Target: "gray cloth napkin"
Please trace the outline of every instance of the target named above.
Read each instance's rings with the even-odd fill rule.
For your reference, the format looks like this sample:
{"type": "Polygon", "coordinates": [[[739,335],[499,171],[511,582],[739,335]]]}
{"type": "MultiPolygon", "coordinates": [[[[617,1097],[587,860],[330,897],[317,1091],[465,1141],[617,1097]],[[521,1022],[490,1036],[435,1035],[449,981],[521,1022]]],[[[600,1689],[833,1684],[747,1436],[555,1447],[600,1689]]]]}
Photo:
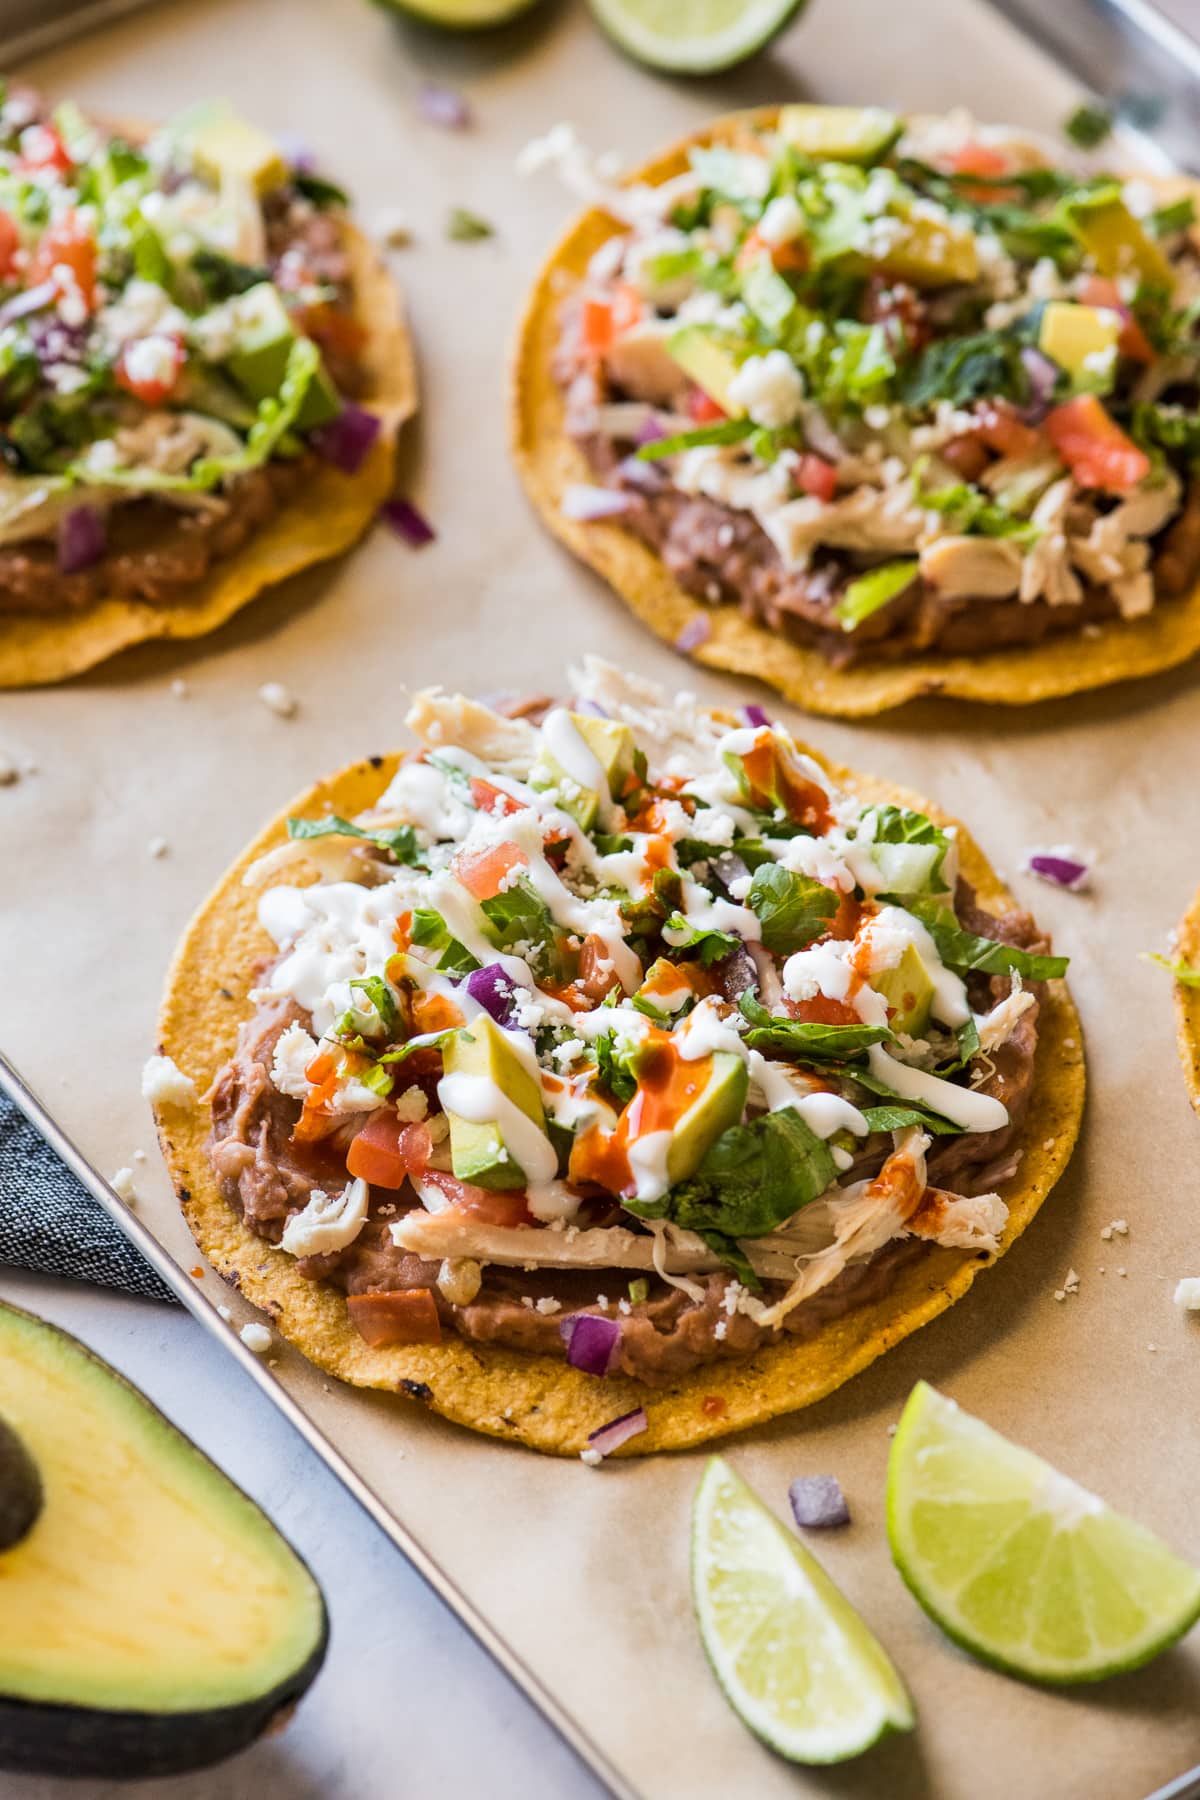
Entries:
{"type": "Polygon", "coordinates": [[[175,1297],[134,1247],[5,1095],[0,1094],[0,1261],[20,1267],[112,1287],[137,1296],[170,1301],[175,1297]]]}

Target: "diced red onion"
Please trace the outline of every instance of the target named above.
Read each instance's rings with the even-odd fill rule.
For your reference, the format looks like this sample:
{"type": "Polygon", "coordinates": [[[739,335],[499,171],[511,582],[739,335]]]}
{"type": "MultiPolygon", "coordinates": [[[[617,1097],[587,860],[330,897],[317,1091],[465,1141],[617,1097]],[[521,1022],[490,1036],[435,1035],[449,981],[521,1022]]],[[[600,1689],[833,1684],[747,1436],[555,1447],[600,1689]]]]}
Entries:
{"type": "Polygon", "coordinates": [[[621,1330],[618,1322],[598,1314],[580,1313],[560,1321],[559,1330],[567,1350],[567,1361],[570,1366],[590,1375],[605,1377],[612,1371],[619,1349],[621,1330]]]}
{"type": "Polygon", "coordinates": [[[59,570],[64,574],[73,574],[91,567],[104,556],[106,545],[106,523],[103,513],[93,506],[84,504],[69,510],[60,521],[57,536],[57,559],[59,570]]]}
{"type": "Polygon", "coordinates": [[[770,728],[771,720],[765,711],[760,705],[751,703],[743,706],[741,711],[747,725],[756,728],[770,728]]]}
{"type": "Polygon", "coordinates": [[[836,465],[845,459],[846,448],[818,408],[811,408],[806,411],[803,421],[803,429],[805,441],[809,448],[836,465]]]}
{"type": "Polygon", "coordinates": [[[756,990],[758,985],[756,965],[744,945],[713,964],[710,971],[715,978],[722,996],[728,1001],[737,1002],[743,994],[756,990]]]}
{"type": "Polygon", "coordinates": [[[1075,892],[1086,886],[1090,872],[1090,866],[1075,854],[1070,853],[1065,848],[1059,851],[1037,852],[1029,854],[1026,865],[1028,871],[1050,883],[1075,892]]]}
{"type": "Polygon", "coordinates": [[[485,965],[469,974],[465,986],[470,995],[500,1026],[508,1026],[513,1022],[516,1012],[516,986],[499,963],[485,965]]]}
{"type": "Polygon", "coordinates": [[[667,479],[662,469],[652,462],[642,460],[633,455],[624,459],[617,464],[616,472],[627,486],[643,492],[657,492],[667,485],[667,479]]]}
{"type": "Polygon", "coordinates": [[[618,516],[630,510],[634,503],[633,497],[618,490],[584,484],[570,484],[564,491],[560,509],[563,516],[569,519],[581,521],[593,521],[618,516]]]}
{"type": "Polygon", "coordinates": [[[734,850],[723,850],[710,864],[711,871],[727,889],[734,882],[745,880],[748,884],[751,877],[751,871],[742,858],[734,850]]]}
{"type": "Polygon", "coordinates": [[[849,1525],[851,1517],[849,1508],[839,1481],[834,1476],[820,1475],[795,1479],[789,1486],[789,1498],[797,1526],[806,1529],[824,1529],[849,1525]]]}
{"type": "Polygon", "coordinates": [[[1034,346],[1027,345],[1019,352],[1030,382],[1031,392],[1030,402],[1019,412],[1023,422],[1034,424],[1040,422],[1050,407],[1054,390],[1058,380],[1059,371],[1054,362],[1034,346]]]}
{"type": "Polygon", "coordinates": [[[663,420],[651,409],[636,435],[635,440],[639,446],[654,442],[669,434],[663,420]]]}
{"type": "Polygon", "coordinates": [[[784,998],[781,977],[772,954],[763,943],[751,942],[746,947],[756,967],[758,979],[759,1000],[771,1012],[775,1012],[784,998]]]}
{"type": "Polygon", "coordinates": [[[648,1419],[644,1408],[640,1407],[611,1421],[604,1426],[589,1434],[588,1442],[590,1449],[603,1457],[609,1455],[630,1439],[648,1429],[648,1419]]]}
{"type": "Polygon", "coordinates": [[[346,402],[337,418],[312,430],[309,440],[319,456],[345,474],[352,475],[360,469],[380,432],[381,422],[377,416],[351,402],[346,402]]]}
{"type": "Polygon", "coordinates": [[[587,698],[576,698],[574,705],[575,711],[591,716],[608,720],[612,715],[604,707],[594,700],[587,698]]]}
{"type": "Polygon", "coordinates": [[[422,83],[418,96],[418,106],[423,117],[430,123],[449,130],[463,130],[472,124],[472,113],[469,105],[463,96],[451,89],[432,82],[422,83]]]}
{"type": "Polygon", "coordinates": [[[0,328],[32,313],[39,311],[54,301],[58,289],[53,281],[47,281],[14,296],[0,307],[0,328]]]}
{"type": "Polygon", "coordinates": [[[402,538],[413,547],[420,547],[434,540],[436,536],[434,529],[412,501],[397,495],[384,503],[380,510],[380,517],[402,538]]]}
{"type": "Polygon", "coordinates": [[[711,635],[712,627],[710,621],[702,615],[696,615],[680,631],[674,641],[675,649],[685,653],[690,653],[706,642],[711,635]]]}

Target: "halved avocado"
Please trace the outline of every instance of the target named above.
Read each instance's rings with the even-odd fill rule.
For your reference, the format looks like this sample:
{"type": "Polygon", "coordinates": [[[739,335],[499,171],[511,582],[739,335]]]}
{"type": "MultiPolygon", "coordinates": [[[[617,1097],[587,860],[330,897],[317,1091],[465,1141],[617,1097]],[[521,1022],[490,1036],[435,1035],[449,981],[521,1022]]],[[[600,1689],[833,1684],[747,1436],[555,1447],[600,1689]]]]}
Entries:
{"type": "Polygon", "coordinates": [[[169,1775],[209,1765],[245,1747],[288,1714],[313,1681],[324,1659],[329,1626],[321,1590],[305,1565],[257,1506],[130,1384],[71,1336],[22,1311],[0,1304],[0,1414],[8,1428],[0,1443],[0,1510],[13,1519],[30,1512],[30,1470],[41,1502],[0,1557],[0,1767],[27,1772],[115,1779],[169,1775]]]}

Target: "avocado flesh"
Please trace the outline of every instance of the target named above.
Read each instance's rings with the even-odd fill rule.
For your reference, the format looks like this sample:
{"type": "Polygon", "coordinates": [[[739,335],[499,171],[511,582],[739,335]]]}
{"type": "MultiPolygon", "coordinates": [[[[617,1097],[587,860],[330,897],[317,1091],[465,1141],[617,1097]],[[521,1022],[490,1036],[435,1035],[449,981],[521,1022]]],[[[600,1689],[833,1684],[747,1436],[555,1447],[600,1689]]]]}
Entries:
{"type": "Polygon", "coordinates": [[[742,1057],[732,1052],[713,1052],[709,1077],[705,1087],[673,1127],[667,1158],[667,1177],[672,1186],[686,1180],[694,1173],[718,1137],[732,1126],[740,1123],[747,1099],[749,1081],[747,1066],[742,1057]]]}
{"type": "Polygon", "coordinates": [[[224,181],[247,183],[260,195],[283,184],[288,176],[287,165],[278,147],[267,134],[230,113],[221,113],[201,121],[189,135],[189,146],[198,170],[218,186],[224,181]]]}
{"type": "Polygon", "coordinates": [[[975,281],[979,273],[978,253],[973,232],[940,220],[917,216],[901,219],[902,230],[874,262],[875,266],[891,277],[909,282],[918,287],[935,287],[975,281]]]}
{"type": "Polygon", "coordinates": [[[539,760],[549,775],[549,781],[530,782],[537,791],[545,791],[546,787],[557,789],[557,806],[577,823],[584,833],[591,832],[597,823],[600,802],[599,795],[592,789],[580,786],[552,753],[543,748],[539,760]]]}
{"type": "Polygon", "coordinates": [[[115,1778],[167,1774],[206,1765],[247,1745],[307,1690],[324,1657],[328,1625],[322,1595],[308,1569],[257,1507],[127,1382],[70,1336],[14,1308],[0,1305],[0,1411],[24,1443],[40,1474],[45,1503],[27,1536],[0,1554],[0,1768],[115,1778]]]}
{"type": "Polygon", "coordinates": [[[0,1553],[14,1546],[28,1534],[43,1506],[43,1491],[37,1467],[22,1440],[4,1420],[0,1417],[0,1553]]]}
{"type": "Polygon", "coordinates": [[[1101,273],[1111,277],[1133,273],[1156,285],[1171,289],[1174,283],[1172,268],[1164,253],[1115,191],[1103,191],[1097,194],[1081,196],[1065,204],[1065,213],[1070,225],[1101,273]]]}
{"type": "MultiPolygon", "coordinates": [[[[236,344],[225,360],[226,369],[239,388],[256,402],[278,395],[296,333],[286,307],[272,283],[262,283],[248,290],[238,304],[238,315],[247,321],[236,344]]],[[[323,365],[319,365],[311,380],[296,421],[298,429],[307,430],[333,419],[342,411],[342,403],[323,365]]]]}
{"type": "MultiPolygon", "coordinates": [[[[1067,301],[1052,301],[1045,304],[1039,327],[1038,348],[1071,376],[1073,383],[1098,389],[1106,385],[1101,371],[1090,371],[1086,364],[1091,357],[1107,358],[1107,367],[1110,372],[1115,363],[1114,353],[1122,328],[1121,317],[1114,312],[1067,301]]],[[[1107,385],[1112,385],[1110,373],[1107,385]]]]}
{"type": "Polygon", "coordinates": [[[876,162],[900,136],[901,124],[896,115],[874,107],[832,106],[793,104],[780,108],[777,129],[782,139],[803,155],[819,160],[842,161],[868,164],[876,162]]]}
{"type": "MultiPolygon", "coordinates": [[[[490,1016],[483,1014],[448,1042],[443,1052],[444,1073],[480,1076],[492,1082],[502,1094],[544,1132],[547,1126],[539,1088],[490,1016]]],[[[494,1190],[516,1190],[527,1185],[527,1176],[509,1150],[499,1123],[468,1121],[447,1108],[453,1175],[464,1182],[494,1190]]]]}
{"type": "Polygon", "coordinates": [[[872,975],[870,986],[884,997],[892,1010],[890,1024],[893,1030],[913,1038],[920,1038],[929,1026],[935,989],[922,958],[914,945],[909,943],[895,968],[872,975]]]}
{"type": "Polygon", "coordinates": [[[630,727],[619,721],[571,713],[570,718],[589,749],[600,765],[612,799],[620,799],[629,777],[634,771],[635,738],[630,727]]]}
{"type": "Polygon", "coordinates": [[[731,417],[743,417],[745,410],[730,399],[730,387],[741,365],[741,360],[706,327],[698,325],[684,325],[670,335],[666,345],[668,353],[690,379],[717,405],[731,417]]]}

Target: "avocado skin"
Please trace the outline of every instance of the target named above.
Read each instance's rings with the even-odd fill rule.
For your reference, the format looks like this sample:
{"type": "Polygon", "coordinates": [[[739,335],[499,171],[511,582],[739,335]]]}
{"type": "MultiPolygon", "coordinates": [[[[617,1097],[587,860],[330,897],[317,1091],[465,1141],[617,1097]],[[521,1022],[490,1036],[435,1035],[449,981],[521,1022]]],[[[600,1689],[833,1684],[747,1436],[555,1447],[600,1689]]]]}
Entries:
{"type": "Polygon", "coordinates": [[[304,1665],[271,1693],[236,1706],[190,1713],[141,1713],[134,1711],[104,1711],[0,1698],[0,1769],[21,1773],[120,1780],[173,1775],[208,1767],[244,1750],[275,1725],[281,1727],[314,1680],[324,1660],[328,1643],[328,1619],[326,1614],[320,1639],[304,1665]]]}
{"type": "MultiPolygon", "coordinates": [[[[325,1597],[311,1570],[287,1539],[282,1540],[312,1581],[320,1604],[319,1629],[305,1661],[268,1691],[227,1706],[172,1712],[127,1710],[33,1701],[0,1695],[0,1771],[120,1780],[177,1774],[208,1767],[243,1750],[272,1728],[281,1728],[320,1671],[328,1649],[329,1621],[325,1597]]],[[[260,1507],[136,1387],[77,1338],[22,1308],[0,1301],[0,1318],[9,1315],[66,1344],[99,1368],[105,1378],[132,1394],[138,1404],[184,1442],[192,1456],[208,1466],[283,1538],[260,1507]]]]}

